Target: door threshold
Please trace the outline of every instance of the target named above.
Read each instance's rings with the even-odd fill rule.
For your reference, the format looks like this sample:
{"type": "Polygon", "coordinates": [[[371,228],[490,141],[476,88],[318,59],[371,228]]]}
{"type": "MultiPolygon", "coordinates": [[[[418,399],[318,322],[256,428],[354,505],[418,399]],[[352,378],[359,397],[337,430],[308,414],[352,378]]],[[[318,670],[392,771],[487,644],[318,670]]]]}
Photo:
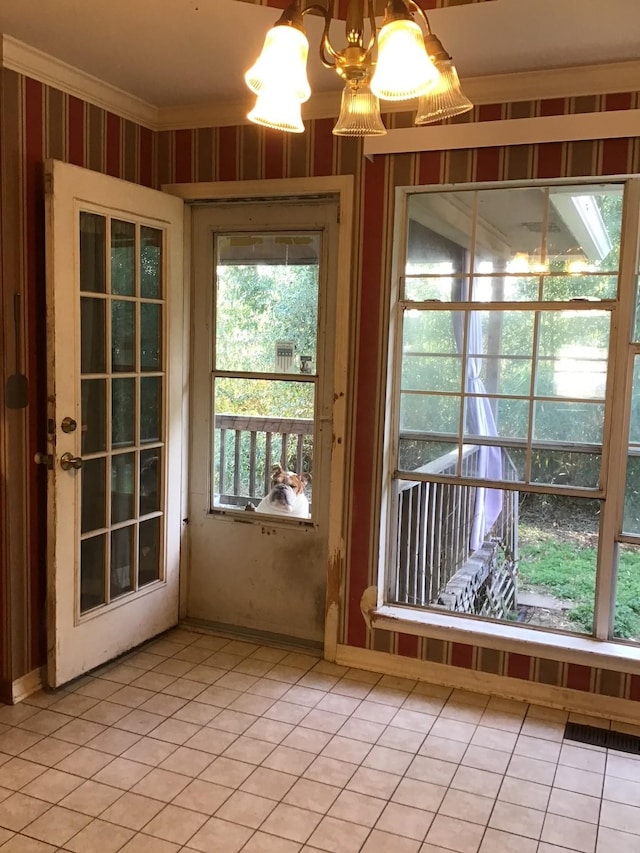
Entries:
{"type": "Polygon", "coordinates": [[[324,646],[322,641],[314,641],[266,631],[262,631],[229,624],[191,618],[180,620],[179,627],[191,631],[242,640],[248,642],[255,642],[290,651],[310,652],[323,654],[324,646]]]}

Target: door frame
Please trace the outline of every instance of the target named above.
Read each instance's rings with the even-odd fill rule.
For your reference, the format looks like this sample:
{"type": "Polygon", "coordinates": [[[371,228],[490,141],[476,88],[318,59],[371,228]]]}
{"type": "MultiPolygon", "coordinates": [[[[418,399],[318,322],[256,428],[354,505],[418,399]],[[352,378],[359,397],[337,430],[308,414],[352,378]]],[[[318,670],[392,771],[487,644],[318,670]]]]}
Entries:
{"type": "MultiPolygon", "coordinates": [[[[178,196],[185,202],[185,281],[192,281],[189,252],[191,243],[190,205],[243,199],[259,201],[288,198],[299,201],[307,197],[331,194],[337,196],[339,213],[338,234],[334,376],[333,435],[330,466],[330,485],[331,495],[328,536],[327,591],[325,614],[324,645],[325,658],[332,661],[336,658],[345,571],[347,516],[349,504],[346,500],[347,489],[352,481],[349,434],[351,425],[354,372],[348,368],[354,363],[354,339],[350,334],[351,296],[355,291],[352,285],[352,245],[354,178],[350,175],[321,177],[272,179],[244,181],[167,184],[161,187],[162,191],[178,196]]],[[[186,589],[189,574],[183,561],[181,576],[181,609],[187,600],[186,589]]],[[[185,323],[190,322],[191,294],[185,295],[185,323]]],[[[193,358],[192,341],[189,333],[189,363],[193,358]]],[[[187,500],[187,489],[183,489],[183,501],[187,500]]],[[[187,615],[181,610],[181,618],[187,615]]]]}

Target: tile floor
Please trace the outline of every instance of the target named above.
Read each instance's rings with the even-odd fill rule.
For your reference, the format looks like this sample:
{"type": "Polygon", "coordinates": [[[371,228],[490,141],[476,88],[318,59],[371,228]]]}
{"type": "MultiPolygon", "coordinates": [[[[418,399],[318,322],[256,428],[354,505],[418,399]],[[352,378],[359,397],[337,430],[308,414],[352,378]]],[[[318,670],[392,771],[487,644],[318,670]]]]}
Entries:
{"type": "Polygon", "coordinates": [[[309,654],[178,629],[57,692],[40,692],[16,707],[0,706],[0,852],[5,853],[116,853],[173,853],[178,850],[211,853],[358,853],[567,853],[640,853],[640,757],[562,741],[566,714],[536,706],[339,667],[309,654]]]}

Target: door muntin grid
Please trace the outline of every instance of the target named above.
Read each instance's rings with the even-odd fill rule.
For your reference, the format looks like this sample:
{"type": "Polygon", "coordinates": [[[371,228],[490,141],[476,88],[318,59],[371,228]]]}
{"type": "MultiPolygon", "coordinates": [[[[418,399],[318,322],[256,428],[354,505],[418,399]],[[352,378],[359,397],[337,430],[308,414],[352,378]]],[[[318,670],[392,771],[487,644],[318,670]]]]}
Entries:
{"type": "Polygon", "coordinates": [[[80,554],[77,588],[77,613],[81,616],[102,608],[164,579],[164,568],[166,393],[166,314],[165,231],[142,223],[84,210],[79,213],[80,301],[80,385],[81,407],[80,452],[83,462],[80,474],[80,554]]]}

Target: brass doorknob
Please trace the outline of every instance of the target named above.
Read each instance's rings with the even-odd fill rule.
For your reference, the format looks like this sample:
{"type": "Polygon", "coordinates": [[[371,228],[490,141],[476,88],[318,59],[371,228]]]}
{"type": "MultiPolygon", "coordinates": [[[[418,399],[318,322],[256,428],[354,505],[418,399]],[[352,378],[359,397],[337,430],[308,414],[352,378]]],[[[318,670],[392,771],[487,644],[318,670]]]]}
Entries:
{"type": "Polygon", "coordinates": [[[71,453],[67,452],[60,457],[60,464],[63,470],[78,469],[82,468],[82,461],[81,457],[74,457],[71,453]]]}

